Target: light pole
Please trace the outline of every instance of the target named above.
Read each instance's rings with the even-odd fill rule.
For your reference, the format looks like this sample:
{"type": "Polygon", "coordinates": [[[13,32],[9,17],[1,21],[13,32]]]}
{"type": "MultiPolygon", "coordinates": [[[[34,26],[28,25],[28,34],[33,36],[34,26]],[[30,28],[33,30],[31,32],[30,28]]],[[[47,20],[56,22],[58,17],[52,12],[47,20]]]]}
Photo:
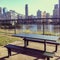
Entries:
{"type": "Polygon", "coordinates": [[[12,26],[13,24],[14,30],[14,34],[16,34],[16,24],[18,22],[14,20],[12,26]]]}

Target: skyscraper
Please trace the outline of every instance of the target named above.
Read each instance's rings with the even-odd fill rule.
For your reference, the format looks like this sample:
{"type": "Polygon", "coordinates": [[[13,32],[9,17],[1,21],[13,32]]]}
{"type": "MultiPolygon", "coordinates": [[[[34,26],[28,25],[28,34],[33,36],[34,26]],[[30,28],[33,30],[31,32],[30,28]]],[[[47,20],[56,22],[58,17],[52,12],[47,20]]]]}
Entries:
{"type": "Polygon", "coordinates": [[[46,11],[44,11],[42,15],[42,18],[46,18],[46,11]]]}
{"type": "Polygon", "coordinates": [[[26,4],[25,7],[25,18],[28,18],[28,4],[26,4]]]}
{"type": "Polygon", "coordinates": [[[6,13],[6,18],[9,19],[17,19],[17,13],[13,10],[11,10],[6,13]]]}
{"type": "Polygon", "coordinates": [[[8,17],[6,15],[7,9],[5,6],[3,9],[3,19],[6,19],[8,17]]]}
{"type": "MultiPolygon", "coordinates": [[[[42,14],[42,18],[46,18],[46,12],[45,10],[42,14]]],[[[44,22],[46,22],[46,19],[43,19],[44,22]]]]}
{"type": "MultiPolygon", "coordinates": [[[[53,14],[53,18],[59,18],[59,9],[58,4],[55,4],[54,7],[53,14]]],[[[58,19],[53,19],[54,22],[58,22],[58,19]]]]}
{"type": "Polygon", "coordinates": [[[59,18],[60,16],[60,0],[59,1],[59,18]]]}
{"type": "Polygon", "coordinates": [[[4,14],[8,11],[7,10],[4,6],[3,10],[3,14],[4,14]]]}
{"type": "Polygon", "coordinates": [[[59,16],[59,9],[58,4],[55,4],[54,7],[53,14],[53,18],[58,18],[59,16]]]}
{"type": "Polygon", "coordinates": [[[0,19],[2,19],[3,10],[1,6],[0,9],[0,19]]]}
{"type": "Polygon", "coordinates": [[[58,4],[55,4],[54,9],[57,9],[58,8],[58,4]]]}
{"type": "Polygon", "coordinates": [[[41,18],[41,11],[39,9],[37,12],[37,18],[41,18]]]}
{"type": "Polygon", "coordinates": [[[3,10],[1,6],[0,8],[0,14],[4,13],[3,12],[3,10]]]}
{"type": "MultiPolygon", "coordinates": [[[[50,14],[48,13],[46,13],[46,18],[50,18],[50,14]]],[[[46,19],[46,22],[50,21],[48,20],[50,19],[46,19]]]]}
{"type": "Polygon", "coordinates": [[[50,14],[48,13],[46,13],[46,18],[49,18],[50,16],[50,14]]]}
{"type": "MultiPolygon", "coordinates": [[[[60,17],[60,0],[59,1],[59,19],[60,17]]],[[[60,23],[60,18],[59,21],[60,23]]]]}

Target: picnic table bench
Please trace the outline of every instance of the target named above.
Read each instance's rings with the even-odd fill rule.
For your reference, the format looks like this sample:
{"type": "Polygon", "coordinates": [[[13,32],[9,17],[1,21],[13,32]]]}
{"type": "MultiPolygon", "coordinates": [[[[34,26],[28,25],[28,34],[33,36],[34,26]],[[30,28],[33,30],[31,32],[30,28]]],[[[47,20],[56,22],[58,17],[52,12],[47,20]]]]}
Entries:
{"type": "MultiPolygon", "coordinates": [[[[8,52],[8,57],[12,55],[11,51],[12,53],[12,49],[17,50],[21,50],[21,48],[27,51],[28,50],[30,50],[30,51],[33,50],[34,51],[36,49],[27,48],[14,45],[10,44],[9,44],[5,46],[7,48],[8,52]]],[[[40,55],[45,57],[46,58],[48,59],[46,60],[50,60],[50,58],[53,58],[55,54],[54,53],[41,51],[39,50],[40,55]]],[[[38,51],[38,50],[37,49],[37,51],[38,51]]],[[[29,51],[28,51],[28,52],[29,52],[29,51]]]]}
{"type": "MultiPolygon", "coordinates": [[[[42,56],[44,56],[48,59],[46,60],[50,60],[50,57],[51,59],[54,55],[54,54],[57,50],[58,45],[60,45],[60,43],[59,42],[55,42],[57,41],[59,37],[57,36],[51,36],[43,35],[31,34],[27,34],[21,33],[23,34],[16,34],[12,36],[18,37],[22,37],[24,41],[24,48],[29,49],[26,47],[30,44],[27,42],[32,41],[33,42],[44,43],[44,50],[42,56]],[[54,53],[50,52],[47,52],[46,49],[46,44],[52,44],[56,45],[55,52],[54,53]]],[[[11,49],[16,49],[20,50],[20,48],[18,46],[9,44],[5,46],[8,50],[8,56],[11,56],[11,49]]]]}

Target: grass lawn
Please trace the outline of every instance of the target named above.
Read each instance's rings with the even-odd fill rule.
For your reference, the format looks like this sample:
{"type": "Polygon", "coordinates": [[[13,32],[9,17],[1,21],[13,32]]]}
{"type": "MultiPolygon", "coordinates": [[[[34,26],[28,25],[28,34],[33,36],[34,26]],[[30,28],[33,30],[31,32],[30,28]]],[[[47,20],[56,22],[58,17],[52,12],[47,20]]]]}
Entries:
{"type": "Polygon", "coordinates": [[[12,36],[14,32],[11,33],[11,31],[9,33],[5,30],[0,29],[0,46],[3,46],[9,43],[11,43],[15,41],[22,40],[21,38],[14,37],[12,36]],[[11,34],[10,33],[11,33],[11,34]]]}

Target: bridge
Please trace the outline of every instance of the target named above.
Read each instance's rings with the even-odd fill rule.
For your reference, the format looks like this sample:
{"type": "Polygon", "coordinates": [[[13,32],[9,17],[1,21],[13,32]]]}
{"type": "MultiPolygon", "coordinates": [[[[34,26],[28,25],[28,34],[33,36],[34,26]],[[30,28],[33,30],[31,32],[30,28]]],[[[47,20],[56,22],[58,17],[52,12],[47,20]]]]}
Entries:
{"type": "Polygon", "coordinates": [[[7,24],[11,23],[24,24],[44,24],[42,23],[49,24],[60,24],[60,18],[29,18],[25,19],[12,19],[0,20],[0,24],[7,24]]]}

